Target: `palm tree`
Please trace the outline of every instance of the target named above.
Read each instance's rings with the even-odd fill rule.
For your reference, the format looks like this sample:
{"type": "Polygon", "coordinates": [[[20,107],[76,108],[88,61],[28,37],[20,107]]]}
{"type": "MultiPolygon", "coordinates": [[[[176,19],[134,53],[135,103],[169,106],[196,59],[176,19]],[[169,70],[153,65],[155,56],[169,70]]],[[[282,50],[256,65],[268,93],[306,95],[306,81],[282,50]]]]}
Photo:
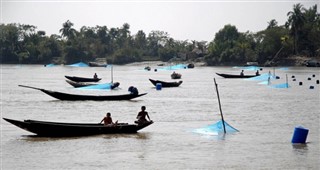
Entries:
{"type": "Polygon", "coordinates": [[[274,19],[272,19],[269,23],[268,21],[268,25],[267,29],[273,28],[277,27],[278,22],[274,19]]]}
{"type": "Polygon", "coordinates": [[[76,33],[76,30],[71,27],[74,25],[74,24],[68,20],[64,23],[63,24],[63,29],[62,27],[59,31],[63,37],[66,37],[67,39],[71,39],[75,37],[76,33]]]}
{"type": "Polygon", "coordinates": [[[293,42],[294,40],[293,46],[293,50],[294,54],[297,54],[298,52],[298,48],[297,48],[299,37],[300,32],[304,24],[305,20],[304,16],[302,12],[303,6],[299,3],[293,6],[293,11],[288,12],[287,15],[289,18],[287,22],[286,23],[286,27],[289,28],[290,26],[290,32],[293,37],[293,42]]]}

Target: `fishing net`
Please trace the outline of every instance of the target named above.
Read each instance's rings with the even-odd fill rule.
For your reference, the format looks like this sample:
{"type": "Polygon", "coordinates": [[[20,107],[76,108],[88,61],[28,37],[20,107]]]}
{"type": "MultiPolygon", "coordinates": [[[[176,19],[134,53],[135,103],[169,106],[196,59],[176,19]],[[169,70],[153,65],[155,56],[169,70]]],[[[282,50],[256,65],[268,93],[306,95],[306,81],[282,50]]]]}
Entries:
{"type": "Polygon", "coordinates": [[[110,83],[106,83],[102,84],[92,85],[76,88],[79,89],[111,89],[111,85],[113,84],[110,83]]]}
{"type": "Polygon", "coordinates": [[[169,66],[158,69],[161,70],[176,70],[183,69],[187,69],[187,65],[185,64],[176,64],[178,65],[169,66]]]}
{"type": "Polygon", "coordinates": [[[261,74],[260,76],[252,77],[245,80],[263,81],[268,81],[270,77],[271,81],[272,79],[276,79],[276,76],[269,73],[263,73],[265,74],[261,74]]]}
{"type": "Polygon", "coordinates": [[[67,66],[80,67],[88,67],[88,65],[87,64],[82,62],[77,62],[79,63],[75,63],[67,66]]]}
{"type": "Polygon", "coordinates": [[[260,70],[261,68],[262,67],[254,66],[246,66],[242,67],[236,66],[232,68],[235,68],[245,70],[255,71],[256,70],[260,70]]]}
{"type": "Polygon", "coordinates": [[[54,64],[49,64],[45,65],[45,67],[54,67],[56,65],[54,64]]]}
{"type": "MultiPolygon", "coordinates": [[[[219,121],[214,124],[210,125],[209,125],[203,128],[199,128],[192,131],[195,133],[196,133],[208,135],[218,135],[220,133],[224,133],[224,130],[222,120],[219,121]]],[[[240,131],[236,129],[230,125],[225,121],[224,121],[226,132],[227,133],[233,133],[238,132],[240,131]]]]}
{"type": "Polygon", "coordinates": [[[282,83],[284,84],[279,84],[271,85],[268,87],[275,88],[289,88],[290,87],[288,83],[282,83]]]}

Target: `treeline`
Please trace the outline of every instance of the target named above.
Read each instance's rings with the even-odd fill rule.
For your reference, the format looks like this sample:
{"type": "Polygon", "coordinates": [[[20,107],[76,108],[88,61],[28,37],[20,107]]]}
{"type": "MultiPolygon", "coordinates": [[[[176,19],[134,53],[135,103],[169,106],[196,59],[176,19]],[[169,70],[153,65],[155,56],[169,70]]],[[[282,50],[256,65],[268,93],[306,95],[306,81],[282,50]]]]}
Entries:
{"type": "Polygon", "coordinates": [[[262,64],[267,63],[272,64],[275,60],[296,55],[300,55],[312,57],[320,56],[320,16],[315,5],[306,10],[301,4],[297,4],[292,7],[294,9],[287,14],[288,19],[286,23],[282,25],[278,25],[277,21],[273,19],[268,23],[268,27],[264,30],[254,33],[248,32],[242,33],[237,30],[236,26],[230,25],[225,25],[215,36],[214,40],[208,43],[204,41],[190,41],[186,40],[182,41],[171,38],[168,33],[161,31],[152,31],[147,35],[142,29],[131,36],[130,25],[125,23],[119,28],[109,28],[105,26],[88,27],[84,26],[78,31],[73,28],[73,23],[69,20],[64,23],[59,31],[61,35],[56,35],[46,36],[45,31],[37,31],[36,26],[31,25],[9,24],[0,24],[0,47],[1,63],[39,64],[56,63],[68,64],[81,61],[86,62],[93,61],[101,59],[114,64],[124,64],[134,62],[155,60],[168,61],[172,60],[189,61],[203,61],[210,65],[226,65],[243,64],[248,61],[256,61],[262,64]]]}

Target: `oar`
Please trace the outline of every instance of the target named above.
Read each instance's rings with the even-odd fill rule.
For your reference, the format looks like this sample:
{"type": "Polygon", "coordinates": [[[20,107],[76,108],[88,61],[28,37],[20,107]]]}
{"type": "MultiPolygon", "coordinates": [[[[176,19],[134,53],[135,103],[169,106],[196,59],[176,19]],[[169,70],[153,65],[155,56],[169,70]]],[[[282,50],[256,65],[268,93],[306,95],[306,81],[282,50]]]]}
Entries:
{"type": "Polygon", "coordinates": [[[18,86],[28,88],[39,90],[45,90],[43,89],[34,87],[22,85],[18,85],[18,86]]]}
{"type": "Polygon", "coordinates": [[[214,81],[216,89],[218,100],[220,112],[221,117],[224,130],[224,133],[226,133],[225,123],[224,120],[222,111],[221,106],[219,94],[218,90],[218,86],[214,77],[214,81]]]}

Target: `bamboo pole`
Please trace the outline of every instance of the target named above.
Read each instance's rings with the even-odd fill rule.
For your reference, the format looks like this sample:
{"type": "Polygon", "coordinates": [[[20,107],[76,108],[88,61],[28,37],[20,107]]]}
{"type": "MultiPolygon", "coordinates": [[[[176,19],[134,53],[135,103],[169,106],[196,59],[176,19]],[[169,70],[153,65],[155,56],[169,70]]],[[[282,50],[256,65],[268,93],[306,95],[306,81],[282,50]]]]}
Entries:
{"type": "Polygon", "coordinates": [[[214,77],[214,81],[216,89],[218,100],[220,112],[222,122],[224,130],[224,133],[226,133],[225,123],[224,120],[222,111],[221,106],[219,94],[218,90],[218,86],[214,77]]]}

